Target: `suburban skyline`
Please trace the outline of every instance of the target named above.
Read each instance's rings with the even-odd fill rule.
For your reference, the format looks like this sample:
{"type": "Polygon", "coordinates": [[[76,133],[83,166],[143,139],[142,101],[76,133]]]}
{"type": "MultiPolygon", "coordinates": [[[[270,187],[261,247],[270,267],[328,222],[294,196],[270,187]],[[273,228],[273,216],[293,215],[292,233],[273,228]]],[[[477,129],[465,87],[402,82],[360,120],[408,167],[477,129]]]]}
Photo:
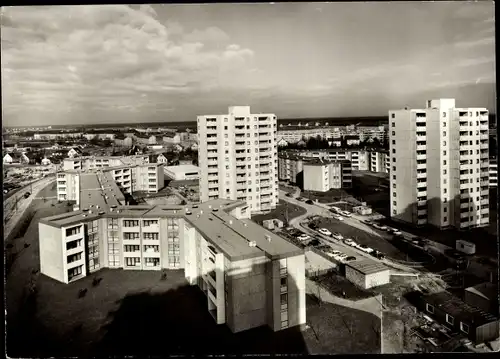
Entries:
{"type": "Polygon", "coordinates": [[[225,113],[230,105],[250,105],[253,112],[274,113],[283,118],[386,116],[388,110],[406,107],[422,108],[430,98],[456,98],[458,107],[485,107],[495,114],[495,51],[493,2],[416,2],[412,3],[293,3],[263,4],[46,6],[42,7],[3,7],[1,17],[3,126],[91,124],[96,123],[165,122],[194,121],[197,115],[225,113]]]}

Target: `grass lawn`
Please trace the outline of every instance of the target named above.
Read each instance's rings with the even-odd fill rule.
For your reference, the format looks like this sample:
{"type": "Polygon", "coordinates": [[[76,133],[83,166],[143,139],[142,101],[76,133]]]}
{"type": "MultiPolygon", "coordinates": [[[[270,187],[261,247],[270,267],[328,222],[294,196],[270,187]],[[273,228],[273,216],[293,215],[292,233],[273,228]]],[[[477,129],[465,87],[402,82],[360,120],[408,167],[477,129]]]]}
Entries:
{"type": "Polygon", "coordinates": [[[215,354],[246,353],[308,353],[299,327],[275,333],[265,326],[233,335],[225,324],[217,326],[207,310],[207,298],[196,287],[186,285],[183,271],[169,271],[167,280],[162,281],[160,272],[150,271],[129,271],[105,269],[79,281],[65,285],[42,275],[38,280],[39,293],[36,300],[24,305],[23,315],[22,332],[10,336],[9,355],[14,356],[47,355],[53,356],[64,355],[137,355],[194,354],[211,353],[215,354]],[[92,286],[93,276],[103,279],[97,287],[92,286]],[[84,297],[78,298],[79,289],[89,289],[84,297]]]}
{"type": "Polygon", "coordinates": [[[326,302],[319,303],[317,299],[313,296],[307,295],[306,299],[307,311],[307,320],[308,324],[311,328],[304,332],[304,337],[308,347],[310,354],[359,354],[364,353],[377,354],[381,353],[380,325],[380,319],[373,314],[341,306],[326,302]]]}
{"type": "Polygon", "coordinates": [[[365,202],[375,211],[385,216],[390,216],[390,204],[389,200],[390,194],[389,188],[383,188],[378,185],[387,185],[388,180],[384,178],[379,178],[369,174],[364,173],[357,176],[353,176],[352,179],[353,187],[348,192],[357,199],[365,202]]]}
{"type": "Polygon", "coordinates": [[[286,208],[288,205],[288,221],[292,220],[294,218],[298,217],[307,213],[306,209],[302,207],[292,204],[282,200],[280,200],[278,206],[273,210],[269,213],[252,216],[252,220],[256,222],[260,223],[265,220],[272,219],[279,219],[285,223],[285,214],[286,208]]]}
{"type": "Polygon", "coordinates": [[[351,300],[355,301],[372,297],[375,295],[373,291],[363,289],[353,284],[343,276],[332,273],[328,273],[320,276],[314,280],[326,289],[335,296],[343,298],[343,293],[345,293],[345,298],[351,300]]]}
{"type": "Polygon", "coordinates": [[[329,203],[338,201],[350,196],[344,189],[331,189],[326,192],[304,191],[301,192],[301,197],[313,200],[317,200],[321,203],[329,203]]]}

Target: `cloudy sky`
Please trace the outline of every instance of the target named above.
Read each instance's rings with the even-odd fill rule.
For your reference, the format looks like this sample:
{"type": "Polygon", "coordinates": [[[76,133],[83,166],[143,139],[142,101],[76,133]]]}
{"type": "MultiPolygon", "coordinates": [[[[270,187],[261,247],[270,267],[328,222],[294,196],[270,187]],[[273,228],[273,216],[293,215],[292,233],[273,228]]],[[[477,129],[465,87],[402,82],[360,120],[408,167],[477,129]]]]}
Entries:
{"type": "Polygon", "coordinates": [[[251,105],[254,112],[272,112],[283,118],[313,117],[372,116],[386,115],[389,108],[422,107],[427,98],[456,97],[458,106],[484,106],[495,112],[495,77],[494,6],[491,1],[444,3],[318,3],[179,5],[6,7],[1,12],[2,80],[2,108],[4,125],[110,123],[195,120],[196,115],[224,113],[229,105],[251,105]]]}

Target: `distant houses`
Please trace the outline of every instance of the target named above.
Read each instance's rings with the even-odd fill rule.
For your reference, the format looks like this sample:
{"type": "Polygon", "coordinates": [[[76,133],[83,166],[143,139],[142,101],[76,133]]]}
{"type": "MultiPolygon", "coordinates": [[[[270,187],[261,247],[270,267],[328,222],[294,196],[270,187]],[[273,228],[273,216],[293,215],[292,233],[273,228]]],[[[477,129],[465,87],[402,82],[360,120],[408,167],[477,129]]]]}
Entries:
{"type": "Polygon", "coordinates": [[[21,152],[12,152],[4,155],[3,160],[3,164],[29,164],[30,160],[26,154],[21,152]]]}
{"type": "Polygon", "coordinates": [[[68,157],[71,158],[82,156],[82,152],[79,148],[75,147],[74,147],[70,149],[67,154],[68,157]]]}

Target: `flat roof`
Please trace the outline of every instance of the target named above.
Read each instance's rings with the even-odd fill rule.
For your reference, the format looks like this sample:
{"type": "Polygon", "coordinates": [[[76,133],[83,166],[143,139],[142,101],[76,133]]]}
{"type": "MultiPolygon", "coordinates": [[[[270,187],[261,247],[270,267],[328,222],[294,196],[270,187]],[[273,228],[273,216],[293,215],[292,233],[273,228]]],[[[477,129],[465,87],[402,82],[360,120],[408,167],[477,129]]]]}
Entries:
{"type": "MultiPolygon", "coordinates": [[[[233,261],[265,256],[274,260],[304,254],[304,250],[299,248],[280,237],[248,219],[238,219],[227,212],[238,207],[248,206],[245,202],[222,199],[218,199],[195,205],[178,206],[174,205],[166,206],[117,206],[115,210],[111,211],[106,200],[96,195],[89,189],[91,196],[87,203],[99,204],[100,208],[107,208],[102,216],[95,212],[91,214],[82,210],[42,219],[41,223],[59,227],[75,225],[81,222],[98,218],[154,218],[181,217],[197,229],[207,241],[233,261]],[[249,246],[250,241],[255,241],[256,246],[249,246]]],[[[92,187],[96,186],[100,180],[95,176],[87,175],[83,183],[92,187]]]]}
{"type": "Polygon", "coordinates": [[[365,260],[355,261],[346,264],[346,267],[347,266],[362,273],[363,274],[371,274],[389,270],[389,268],[383,264],[369,259],[363,259],[365,260]]]}
{"type": "Polygon", "coordinates": [[[473,324],[475,327],[498,320],[495,316],[480,309],[467,304],[447,291],[437,292],[439,293],[426,294],[421,297],[425,302],[430,304],[460,321],[470,324],[473,324]]]}
{"type": "Polygon", "coordinates": [[[165,170],[167,170],[174,173],[178,173],[195,172],[199,172],[200,170],[201,169],[197,166],[190,164],[182,164],[184,165],[170,166],[165,167],[165,170]]]}

